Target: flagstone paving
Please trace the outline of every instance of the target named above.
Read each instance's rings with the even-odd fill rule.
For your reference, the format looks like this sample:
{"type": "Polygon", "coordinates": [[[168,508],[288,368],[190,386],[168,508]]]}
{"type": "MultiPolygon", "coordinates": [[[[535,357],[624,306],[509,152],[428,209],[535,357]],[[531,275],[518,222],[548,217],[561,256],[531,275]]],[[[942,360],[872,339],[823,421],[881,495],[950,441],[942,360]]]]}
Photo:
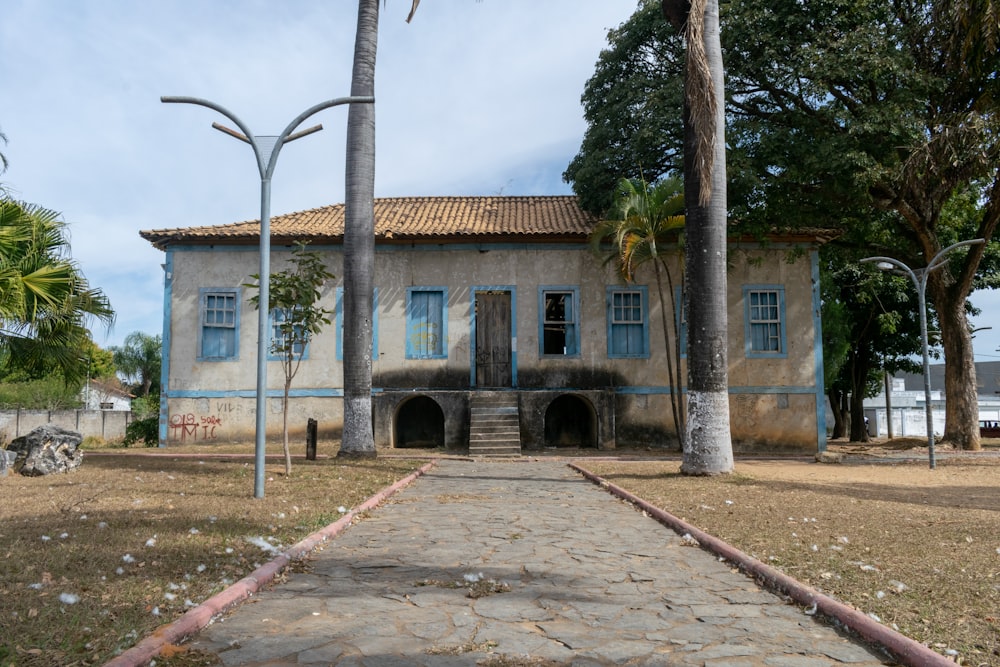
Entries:
{"type": "Polygon", "coordinates": [[[502,462],[446,460],[311,556],[306,572],[294,573],[203,630],[190,647],[216,653],[225,665],[277,666],[290,665],[426,666],[495,665],[664,665],[726,667],[868,667],[883,664],[884,657],[757,586],[752,580],[591,483],[559,461],[502,462]]]}

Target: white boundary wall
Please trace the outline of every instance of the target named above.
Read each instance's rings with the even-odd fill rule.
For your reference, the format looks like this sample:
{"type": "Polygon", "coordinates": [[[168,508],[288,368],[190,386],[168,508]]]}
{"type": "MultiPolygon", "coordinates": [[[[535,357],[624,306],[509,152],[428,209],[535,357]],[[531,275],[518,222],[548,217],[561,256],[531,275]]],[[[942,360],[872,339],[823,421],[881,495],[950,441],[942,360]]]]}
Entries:
{"type": "Polygon", "coordinates": [[[95,437],[111,441],[124,438],[127,425],[133,420],[131,411],[85,410],[36,410],[19,409],[15,410],[0,410],[0,446],[28,433],[37,427],[49,424],[80,433],[84,438],[95,437]]]}

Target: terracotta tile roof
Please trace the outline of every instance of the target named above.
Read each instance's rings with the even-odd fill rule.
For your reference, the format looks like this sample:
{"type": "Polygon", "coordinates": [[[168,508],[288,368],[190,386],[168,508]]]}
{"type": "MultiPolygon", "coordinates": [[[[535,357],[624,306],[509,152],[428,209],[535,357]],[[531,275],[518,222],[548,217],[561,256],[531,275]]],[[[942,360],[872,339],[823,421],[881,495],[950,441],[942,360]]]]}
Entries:
{"type": "MultiPolygon", "coordinates": [[[[598,219],[579,208],[576,196],[457,196],[453,197],[413,197],[375,199],[376,238],[385,241],[407,241],[548,240],[585,240],[598,219]]],[[[271,235],[275,242],[309,239],[315,242],[342,242],[344,226],[344,204],[339,204],[271,217],[271,235]]],[[[140,231],[140,235],[160,249],[175,243],[195,243],[249,244],[259,242],[259,220],[229,224],[140,231]]]]}

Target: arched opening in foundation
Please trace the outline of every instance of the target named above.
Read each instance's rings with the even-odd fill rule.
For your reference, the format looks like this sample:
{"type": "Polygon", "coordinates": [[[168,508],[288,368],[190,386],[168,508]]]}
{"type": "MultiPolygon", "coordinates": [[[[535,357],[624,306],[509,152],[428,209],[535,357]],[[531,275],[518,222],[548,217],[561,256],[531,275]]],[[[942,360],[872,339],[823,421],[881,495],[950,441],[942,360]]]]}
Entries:
{"type": "Polygon", "coordinates": [[[397,410],[394,427],[394,447],[399,448],[443,448],[445,441],[445,426],[444,413],[436,401],[426,396],[416,396],[401,403],[397,410]]]}
{"type": "Polygon", "coordinates": [[[576,395],[564,394],[553,400],[546,410],[544,418],[544,447],[597,448],[597,414],[589,400],[576,395]]]}

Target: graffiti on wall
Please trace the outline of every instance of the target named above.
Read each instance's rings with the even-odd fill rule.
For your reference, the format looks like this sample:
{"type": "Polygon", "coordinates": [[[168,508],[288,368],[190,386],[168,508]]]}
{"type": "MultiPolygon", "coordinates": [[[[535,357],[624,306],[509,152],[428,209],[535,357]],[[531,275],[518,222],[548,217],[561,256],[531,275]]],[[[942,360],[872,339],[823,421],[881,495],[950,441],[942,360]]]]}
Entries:
{"type": "Polygon", "coordinates": [[[199,416],[192,413],[170,415],[170,440],[184,442],[188,441],[211,440],[216,438],[216,428],[222,424],[221,418],[215,415],[199,416]]]}
{"type": "Polygon", "coordinates": [[[236,401],[218,400],[215,405],[215,412],[224,414],[237,415],[247,414],[252,416],[255,412],[255,407],[252,405],[245,405],[244,402],[236,401]]]}
{"type": "Polygon", "coordinates": [[[414,354],[418,356],[433,355],[441,354],[443,349],[442,345],[443,341],[439,333],[440,326],[433,322],[419,322],[411,325],[408,334],[408,349],[414,354]]]}

